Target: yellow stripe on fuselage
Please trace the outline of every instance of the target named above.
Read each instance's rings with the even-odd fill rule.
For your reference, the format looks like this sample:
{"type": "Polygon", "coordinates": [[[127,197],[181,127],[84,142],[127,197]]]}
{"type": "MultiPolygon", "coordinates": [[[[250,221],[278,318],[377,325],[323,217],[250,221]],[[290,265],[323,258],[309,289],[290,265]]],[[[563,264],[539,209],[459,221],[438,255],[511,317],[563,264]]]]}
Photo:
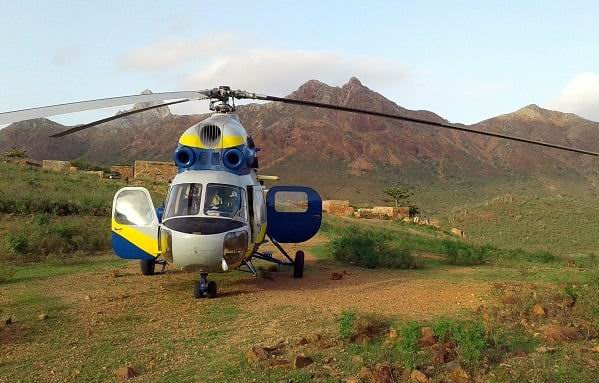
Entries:
{"type": "Polygon", "coordinates": [[[210,148],[203,145],[201,141],[199,136],[195,134],[185,134],[180,137],[179,144],[190,147],[203,149],[207,149],[228,148],[238,146],[246,143],[245,137],[237,135],[226,135],[221,137],[219,143],[210,148]]]}
{"type": "Polygon", "coordinates": [[[152,256],[156,257],[161,254],[158,249],[158,243],[157,238],[151,236],[135,227],[126,225],[118,224],[113,218],[112,223],[112,231],[117,234],[124,238],[145,252],[152,256]]]}

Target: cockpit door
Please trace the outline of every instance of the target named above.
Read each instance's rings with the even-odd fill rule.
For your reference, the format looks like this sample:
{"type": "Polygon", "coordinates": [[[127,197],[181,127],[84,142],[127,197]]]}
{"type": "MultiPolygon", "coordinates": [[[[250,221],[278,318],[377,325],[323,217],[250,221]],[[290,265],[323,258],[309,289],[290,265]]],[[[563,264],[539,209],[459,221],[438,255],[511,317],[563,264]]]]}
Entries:
{"type": "Polygon", "coordinates": [[[268,190],[266,199],[267,203],[267,219],[268,221],[267,232],[275,241],[282,243],[297,243],[306,241],[314,236],[318,231],[320,227],[322,218],[322,202],[318,193],[314,190],[308,187],[298,186],[274,186],[268,190]]]}
{"type": "Polygon", "coordinates": [[[252,242],[257,244],[262,242],[266,233],[267,216],[266,215],[266,204],[264,192],[264,187],[261,185],[253,185],[247,189],[253,194],[250,199],[252,204],[252,215],[251,219],[252,231],[252,242]]]}
{"type": "Polygon", "coordinates": [[[126,187],[121,189],[116,193],[113,201],[112,214],[112,243],[113,249],[117,256],[126,259],[143,259],[148,260],[153,259],[160,255],[159,236],[159,222],[149,193],[147,189],[140,187],[126,187]]]}

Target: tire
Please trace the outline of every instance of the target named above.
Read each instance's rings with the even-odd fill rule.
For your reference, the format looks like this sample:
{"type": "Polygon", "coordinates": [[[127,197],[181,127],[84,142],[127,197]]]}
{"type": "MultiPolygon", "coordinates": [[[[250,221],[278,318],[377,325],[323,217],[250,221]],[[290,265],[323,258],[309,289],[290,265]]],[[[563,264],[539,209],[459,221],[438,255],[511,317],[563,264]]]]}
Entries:
{"type": "Polygon", "coordinates": [[[200,291],[200,284],[199,282],[195,282],[194,287],[194,298],[197,299],[202,298],[202,295],[200,291]]]}
{"type": "Polygon", "coordinates": [[[303,277],[304,267],[304,252],[300,250],[296,252],[293,269],[294,267],[294,278],[301,278],[303,277]]]}
{"type": "Polygon", "coordinates": [[[207,286],[207,297],[210,299],[216,298],[217,294],[217,285],[215,281],[210,281],[207,286]]]}
{"type": "Polygon", "coordinates": [[[141,273],[146,276],[153,275],[155,274],[155,267],[156,263],[155,260],[140,260],[140,263],[141,273]]]}

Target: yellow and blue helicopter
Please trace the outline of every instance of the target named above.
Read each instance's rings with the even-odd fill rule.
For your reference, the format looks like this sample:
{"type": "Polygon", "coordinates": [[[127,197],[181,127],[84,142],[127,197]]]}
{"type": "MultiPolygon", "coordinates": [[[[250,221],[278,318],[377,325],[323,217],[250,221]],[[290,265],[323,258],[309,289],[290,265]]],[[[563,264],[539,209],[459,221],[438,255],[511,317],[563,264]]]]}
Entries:
{"type": "Polygon", "coordinates": [[[320,195],[310,187],[277,185],[268,189],[264,188],[264,180],[277,180],[277,177],[258,175],[258,148],[246,131],[235,112],[235,99],[252,99],[364,114],[499,138],[597,156],[597,153],[509,135],[475,130],[464,126],[430,121],[369,110],[296,99],[263,95],[222,87],[207,90],[145,94],[78,102],[0,113],[0,124],[75,112],[140,103],[151,103],[150,106],[138,108],[87,124],[77,126],[51,136],[61,137],[113,120],[152,109],[194,100],[209,100],[213,115],[189,128],[181,136],[173,157],[179,172],[171,182],[164,206],[155,209],[149,191],[141,187],[124,187],[115,194],[112,207],[112,244],[115,254],[121,258],[140,261],[142,274],[149,275],[154,274],[156,265],[172,264],[182,270],[199,272],[200,277],[194,288],[194,297],[216,297],[217,284],[207,279],[208,274],[236,270],[246,271],[257,274],[251,259],[257,259],[293,267],[293,277],[302,278],[304,269],[304,253],[298,250],[292,258],[281,244],[305,242],[319,231],[322,218],[322,205],[320,195]],[[269,240],[281,253],[282,257],[275,257],[272,253],[260,251],[260,246],[269,240]]]}

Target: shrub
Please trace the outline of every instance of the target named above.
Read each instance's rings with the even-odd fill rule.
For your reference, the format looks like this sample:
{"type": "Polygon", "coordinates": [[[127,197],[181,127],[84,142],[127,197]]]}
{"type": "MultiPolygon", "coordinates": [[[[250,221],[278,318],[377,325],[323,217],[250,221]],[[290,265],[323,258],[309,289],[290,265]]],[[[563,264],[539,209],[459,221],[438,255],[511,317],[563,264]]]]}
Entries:
{"type": "Polygon", "coordinates": [[[354,332],[354,328],[357,317],[355,311],[351,310],[343,311],[339,319],[339,330],[341,338],[348,339],[352,336],[354,332]]]}
{"type": "Polygon", "coordinates": [[[490,248],[486,247],[478,247],[452,240],[445,240],[443,243],[446,258],[448,263],[454,265],[478,265],[483,263],[487,259],[490,248]]]}
{"type": "Polygon", "coordinates": [[[485,332],[484,325],[480,322],[476,321],[476,322],[465,323],[459,326],[454,329],[453,338],[456,343],[458,356],[464,362],[471,365],[479,361],[482,353],[486,347],[485,332]]]}
{"type": "Polygon", "coordinates": [[[334,258],[340,262],[352,264],[371,269],[379,267],[406,269],[417,268],[419,265],[412,254],[411,250],[392,241],[391,235],[387,232],[376,230],[367,230],[356,227],[351,227],[343,230],[329,243],[328,248],[334,258]]]}
{"type": "Polygon", "coordinates": [[[26,235],[20,234],[9,234],[6,238],[5,244],[9,252],[16,255],[20,255],[25,254],[29,251],[30,247],[29,240],[26,235]]]}

